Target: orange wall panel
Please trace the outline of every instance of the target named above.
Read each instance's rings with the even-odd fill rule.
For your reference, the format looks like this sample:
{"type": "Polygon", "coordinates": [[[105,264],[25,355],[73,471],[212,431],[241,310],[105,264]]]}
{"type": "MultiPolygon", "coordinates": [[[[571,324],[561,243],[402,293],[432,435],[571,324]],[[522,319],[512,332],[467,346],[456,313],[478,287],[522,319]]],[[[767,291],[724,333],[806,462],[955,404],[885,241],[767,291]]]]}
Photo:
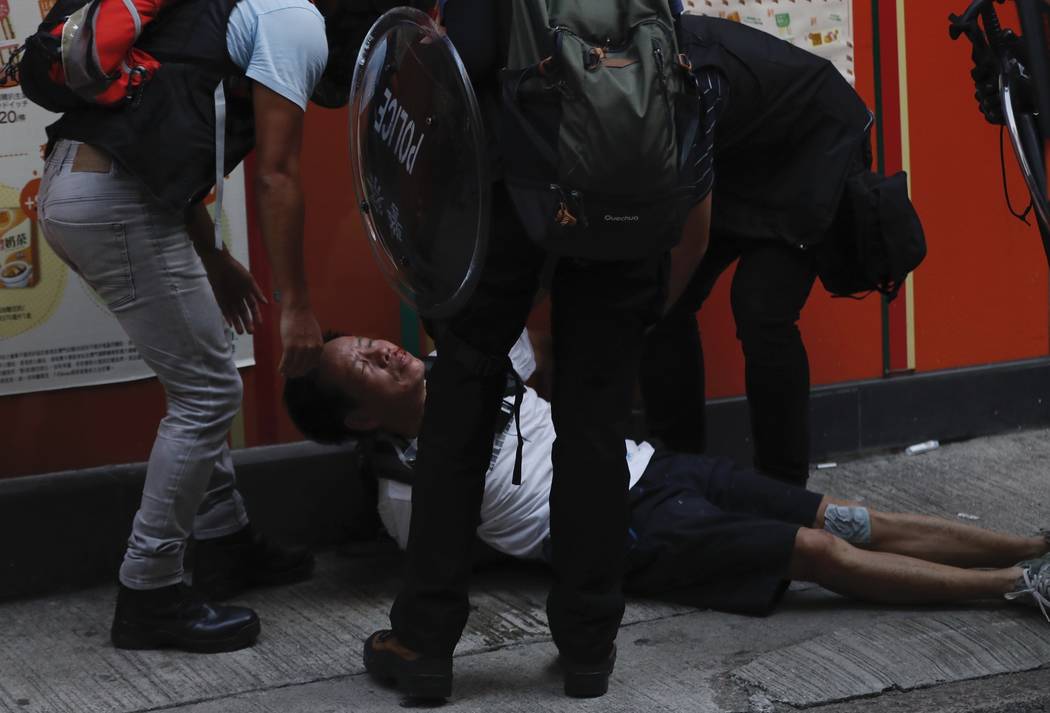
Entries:
{"type": "MultiPolygon", "coordinates": [[[[912,196],[925,225],[929,255],[915,275],[916,367],[923,371],[1042,356],[1048,353],[1047,267],[1035,228],[1029,228],[1011,217],[1004,202],[999,160],[998,129],[985,123],[975,105],[968,43],[948,38],[946,16],[949,9],[961,12],[966,3],[908,2],[906,8],[912,196]]],[[[1027,205],[1023,183],[1016,170],[1007,139],[1006,154],[1012,196],[1016,205],[1027,205]]],[[[1009,25],[1008,4],[998,8],[1009,25]]]]}
{"type": "Polygon", "coordinates": [[[735,263],[721,275],[699,313],[698,321],[703,345],[706,391],[709,398],[718,398],[744,394],[744,365],[742,351],[736,338],[735,327],[730,308],[730,287],[735,268],[735,263]]]}
{"type": "Polygon", "coordinates": [[[366,239],[354,191],[348,149],[348,116],[346,110],[325,110],[313,108],[307,113],[306,140],[303,156],[303,180],[307,197],[306,260],[314,306],[323,328],[364,334],[396,341],[400,338],[399,301],[379,272],[366,239]]]}

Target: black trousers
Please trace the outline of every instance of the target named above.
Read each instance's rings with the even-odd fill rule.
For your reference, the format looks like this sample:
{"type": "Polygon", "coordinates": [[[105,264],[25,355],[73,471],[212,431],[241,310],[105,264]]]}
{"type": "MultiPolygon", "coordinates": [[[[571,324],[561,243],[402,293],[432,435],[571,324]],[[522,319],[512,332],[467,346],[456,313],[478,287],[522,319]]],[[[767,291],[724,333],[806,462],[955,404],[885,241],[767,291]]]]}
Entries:
{"type": "MultiPolygon", "coordinates": [[[[554,581],[546,606],[554,641],[565,656],[584,662],[605,658],[614,639],[624,610],[621,582],[627,523],[627,472],[624,442],[645,327],[656,319],[665,293],[666,257],[628,263],[588,262],[562,258],[554,274],[552,288],[552,327],[554,346],[553,420],[557,433],[552,455],[554,470],[550,507],[554,581]]],[[[429,326],[437,344],[438,358],[429,376],[413,492],[413,507],[404,584],[390,614],[397,638],[414,649],[434,656],[451,654],[469,615],[468,591],[472,549],[492,444],[492,434],[505,384],[503,373],[481,374],[449,346],[461,342],[493,358],[504,358],[524,325],[532,305],[545,256],[522,232],[505,191],[497,187],[494,203],[494,233],[478,289],[464,309],[447,323],[429,326]]]]}
{"type": "Polygon", "coordinates": [[[732,310],[745,361],[745,383],[751,421],[756,468],[767,475],[803,486],[808,477],[810,435],[809,428],[809,395],[810,383],[808,357],[797,324],[817,273],[813,254],[780,242],[753,240],[715,233],[705,257],[680,300],[646,338],[640,380],[650,432],[673,450],[700,453],[706,450],[705,381],[702,345],[695,315],[719,277],[735,260],[739,260],[731,288],[732,310]]]}

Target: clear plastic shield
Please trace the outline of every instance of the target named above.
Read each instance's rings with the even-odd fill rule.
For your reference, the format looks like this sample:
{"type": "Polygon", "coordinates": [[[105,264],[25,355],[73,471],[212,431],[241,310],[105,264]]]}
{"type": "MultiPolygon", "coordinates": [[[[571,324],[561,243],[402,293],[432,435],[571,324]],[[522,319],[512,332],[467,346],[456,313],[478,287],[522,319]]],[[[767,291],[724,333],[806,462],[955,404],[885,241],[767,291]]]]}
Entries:
{"type": "Polygon", "coordinates": [[[381,16],[364,40],[354,72],[350,100],[350,145],[357,196],[371,248],[387,280],[399,295],[425,317],[444,318],[454,314],[468,299],[481,272],[488,239],[490,190],[487,168],[485,132],[477,101],[461,60],[451,43],[426,14],[409,8],[396,8],[381,16]]]}

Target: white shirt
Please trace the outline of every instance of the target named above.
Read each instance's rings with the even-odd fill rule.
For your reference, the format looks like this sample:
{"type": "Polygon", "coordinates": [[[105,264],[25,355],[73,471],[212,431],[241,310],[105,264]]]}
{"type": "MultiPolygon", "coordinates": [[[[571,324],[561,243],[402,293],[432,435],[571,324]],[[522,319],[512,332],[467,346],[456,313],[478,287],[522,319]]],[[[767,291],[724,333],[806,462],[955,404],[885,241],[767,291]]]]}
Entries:
{"type": "Polygon", "coordinates": [[[227,47],[231,60],[245,72],[247,77],[291,101],[305,111],[309,99],[326,66],[328,55],[324,18],[309,0],[240,0],[233,9],[227,27],[227,47]]]}
{"type": "MultiPolygon", "coordinates": [[[[486,476],[478,537],[496,550],[515,557],[537,559],[542,557],[543,544],[549,535],[549,498],[553,472],[551,451],[555,438],[550,405],[530,388],[526,388],[520,413],[521,433],[525,440],[522,461],[522,484],[516,487],[512,481],[518,433],[513,419],[495,439],[492,460],[486,476]]],[[[378,511],[384,526],[402,549],[407,547],[411,510],[411,486],[380,478],[378,511]]],[[[654,452],[652,445],[628,440],[626,444],[628,468],[630,473],[629,487],[633,487],[642,476],[654,452]]],[[[524,332],[510,353],[511,361],[524,380],[535,370],[535,358],[524,332]]]]}

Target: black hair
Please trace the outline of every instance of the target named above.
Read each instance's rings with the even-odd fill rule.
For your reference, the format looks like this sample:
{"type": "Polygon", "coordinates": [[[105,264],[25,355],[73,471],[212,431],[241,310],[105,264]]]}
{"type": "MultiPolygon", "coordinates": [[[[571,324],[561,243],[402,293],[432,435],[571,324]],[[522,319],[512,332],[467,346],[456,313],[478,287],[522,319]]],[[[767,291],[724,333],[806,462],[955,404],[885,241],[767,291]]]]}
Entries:
{"type": "Polygon", "coordinates": [[[315,3],[317,8],[324,18],[329,55],[325,69],[310,99],[315,103],[325,108],[340,108],[348,103],[354,67],[361,47],[370,29],[380,16],[394,8],[407,5],[426,12],[437,6],[437,0],[332,0],[328,2],[315,3]]]}
{"type": "Polygon", "coordinates": [[[361,46],[374,22],[386,11],[405,3],[400,0],[332,0],[328,2],[315,3],[317,8],[324,18],[329,55],[323,74],[317,83],[310,99],[315,103],[326,108],[339,108],[348,104],[354,66],[361,46]]]}
{"type": "MultiPolygon", "coordinates": [[[[345,425],[346,415],[360,406],[356,400],[337,389],[320,384],[318,368],[301,377],[286,379],[283,394],[284,402],[288,413],[298,430],[309,439],[320,443],[331,444],[343,443],[359,433],[345,425]]],[[[325,344],[344,335],[336,332],[330,331],[324,334],[325,344]]]]}

